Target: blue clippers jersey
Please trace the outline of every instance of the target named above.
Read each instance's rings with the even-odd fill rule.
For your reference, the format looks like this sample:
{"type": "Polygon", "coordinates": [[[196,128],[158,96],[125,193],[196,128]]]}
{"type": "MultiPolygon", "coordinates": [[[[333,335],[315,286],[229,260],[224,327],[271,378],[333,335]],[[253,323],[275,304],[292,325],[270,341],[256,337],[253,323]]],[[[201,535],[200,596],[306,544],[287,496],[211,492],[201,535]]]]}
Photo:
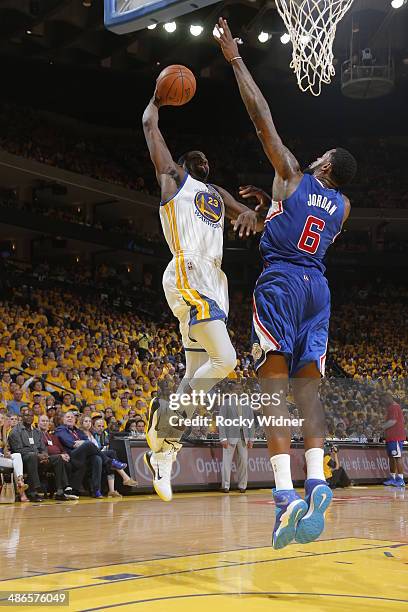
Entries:
{"type": "Polygon", "coordinates": [[[318,179],[311,175],[305,174],[302,178],[295,192],[287,199],[282,202],[272,202],[265,221],[265,226],[260,243],[260,252],[265,263],[270,264],[283,261],[307,267],[314,267],[324,272],[323,259],[329,247],[341,230],[344,213],[344,200],[342,195],[338,190],[326,188],[318,179]]]}

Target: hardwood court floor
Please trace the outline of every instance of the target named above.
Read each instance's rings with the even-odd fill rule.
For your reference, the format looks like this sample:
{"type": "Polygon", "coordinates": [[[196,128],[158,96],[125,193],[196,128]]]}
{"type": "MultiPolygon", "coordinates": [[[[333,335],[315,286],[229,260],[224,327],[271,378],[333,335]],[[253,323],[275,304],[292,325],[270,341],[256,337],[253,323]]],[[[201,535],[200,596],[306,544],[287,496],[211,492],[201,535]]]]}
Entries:
{"type": "MultiPolygon", "coordinates": [[[[274,551],[270,544],[274,508],[269,491],[263,490],[242,495],[235,493],[178,494],[170,504],[163,503],[156,497],[148,496],[99,501],[87,499],[78,502],[0,505],[0,591],[43,591],[65,589],[69,591],[70,603],[59,610],[139,610],[145,612],[207,611],[210,606],[223,612],[282,612],[291,609],[297,612],[408,611],[408,492],[377,486],[335,491],[335,498],[327,515],[327,526],[322,540],[303,546],[295,543],[280,551],[274,551]]],[[[58,610],[56,606],[34,607],[29,610],[58,610]]]]}

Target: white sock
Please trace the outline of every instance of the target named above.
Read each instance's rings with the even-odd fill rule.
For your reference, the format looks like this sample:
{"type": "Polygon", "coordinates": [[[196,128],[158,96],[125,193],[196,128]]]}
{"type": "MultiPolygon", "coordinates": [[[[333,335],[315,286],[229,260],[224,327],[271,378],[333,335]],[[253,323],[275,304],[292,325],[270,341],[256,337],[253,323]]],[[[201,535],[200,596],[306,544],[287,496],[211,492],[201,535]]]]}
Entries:
{"type": "Polygon", "coordinates": [[[391,473],[391,477],[395,480],[396,476],[396,473],[391,473]]]}
{"type": "Polygon", "coordinates": [[[275,483],[275,490],[283,490],[294,489],[291,475],[290,460],[290,454],[280,454],[274,456],[270,459],[272,467],[274,473],[275,483]]]}
{"type": "Polygon", "coordinates": [[[307,467],[307,479],[313,479],[326,480],[324,474],[323,464],[324,450],[320,448],[311,448],[305,452],[305,456],[307,467]]]}
{"type": "Polygon", "coordinates": [[[398,477],[402,480],[404,480],[404,475],[402,474],[398,474],[398,477]]]}

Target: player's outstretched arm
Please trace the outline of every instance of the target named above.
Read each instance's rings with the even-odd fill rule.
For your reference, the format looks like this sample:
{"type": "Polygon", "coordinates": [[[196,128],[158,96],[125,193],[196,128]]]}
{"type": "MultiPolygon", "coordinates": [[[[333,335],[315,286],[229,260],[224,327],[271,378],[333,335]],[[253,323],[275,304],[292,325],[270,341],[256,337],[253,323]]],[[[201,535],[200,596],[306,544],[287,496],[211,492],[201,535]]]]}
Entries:
{"type": "Polygon", "coordinates": [[[216,27],[218,35],[214,35],[214,39],[218,42],[227,61],[232,65],[243,102],[254,125],[265,152],[277,174],[285,180],[289,180],[295,176],[301,174],[298,162],[292,153],[283,144],[274,125],[268,104],[244,63],[239,53],[236,39],[233,38],[226,20],[221,17],[216,27]]]}
{"type": "Polygon", "coordinates": [[[222,188],[215,185],[221,196],[222,196],[225,208],[225,214],[228,219],[231,219],[234,231],[238,232],[240,237],[248,237],[251,233],[255,234],[256,232],[261,230],[261,226],[258,213],[245,205],[237,201],[229,192],[222,188]]]}
{"type": "Polygon", "coordinates": [[[258,214],[257,221],[257,231],[263,231],[266,217],[269,210],[272,202],[272,198],[262,189],[252,185],[242,186],[239,189],[239,195],[244,199],[252,198],[256,200],[257,204],[254,211],[258,214]]]}
{"type": "Polygon", "coordinates": [[[155,95],[150,101],[145,110],[142,117],[143,129],[151,159],[155,168],[157,180],[161,189],[162,200],[166,200],[172,197],[179,187],[185,174],[183,169],[175,163],[158,126],[160,102],[155,95]]]}

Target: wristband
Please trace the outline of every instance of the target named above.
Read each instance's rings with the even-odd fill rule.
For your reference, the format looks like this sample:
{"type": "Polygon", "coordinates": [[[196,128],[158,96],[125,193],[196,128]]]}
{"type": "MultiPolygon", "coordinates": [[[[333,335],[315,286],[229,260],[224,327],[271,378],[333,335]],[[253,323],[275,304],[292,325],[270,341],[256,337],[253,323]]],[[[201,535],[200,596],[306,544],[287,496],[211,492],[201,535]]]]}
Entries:
{"type": "Polygon", "coordinates": [[[236,56],[232,58],[231,59],[229,62],[231,65],[235,60],[242,59],[242,57],[240,56],[236,56]]]}

